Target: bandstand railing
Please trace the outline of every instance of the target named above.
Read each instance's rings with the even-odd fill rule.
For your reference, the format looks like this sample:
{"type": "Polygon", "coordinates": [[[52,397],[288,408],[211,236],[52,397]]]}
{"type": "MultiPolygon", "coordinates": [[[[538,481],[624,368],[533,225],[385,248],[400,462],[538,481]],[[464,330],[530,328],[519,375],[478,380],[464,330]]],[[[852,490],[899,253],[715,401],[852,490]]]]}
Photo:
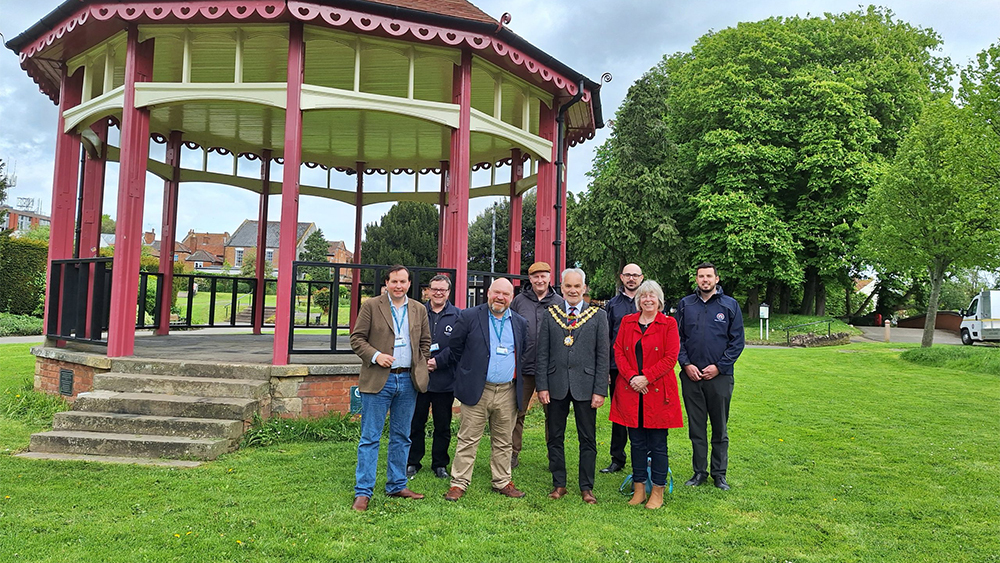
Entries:
{"type": "MultiPolygon", "coordinates": [[[[353,354],[348,341],[339,342],[338,335],[346,336],[360,308],[363,299],[379,295],[383,286],[384,273],[392,266],[377,265],[295,261],[293,265],[294,288],[291,306],[294,322],[289,324],[289,354],[353,354]],[[320,347],[308,347],[295,344],[296,330],[314,334],[320,333],[329,337],[327,345],[320,347]],[[325,297],[320,297],[319,293],[324,289],[329,292],[325,297]],[[342,295],[341,287],[345,287],[347,295],[342,295]],[[346,304],[346,310],[341,311],[341,304],[346,304]]],[[[423,303],[423,292],[434,275],[445,274],[454,280],[455,270],[444,268],[408,267],[412,277],[409,298],[423,303]]],[[[454,286],[450,298],[454,302],[454,286]]]]}
{"type": "Polygon", "coordinates": [[[52,260],[48,283],[48,300],[46,336],[62,340],[106,344],[103,334],[107,328],[110,310],[111,288],[111,258],[52,260]]]}
{"type": "Polygon", "coordinates": [[[528,275],[515,275],[511,274],[469,270],[468,272],[468,293],[467,306],[472,307],[486,302],[486,298],[488,290],[493,281],[498,278],[506,278],[511,281],[515,288],[514,294],[516,295],[521,288],[531,284],[528,275]]]}

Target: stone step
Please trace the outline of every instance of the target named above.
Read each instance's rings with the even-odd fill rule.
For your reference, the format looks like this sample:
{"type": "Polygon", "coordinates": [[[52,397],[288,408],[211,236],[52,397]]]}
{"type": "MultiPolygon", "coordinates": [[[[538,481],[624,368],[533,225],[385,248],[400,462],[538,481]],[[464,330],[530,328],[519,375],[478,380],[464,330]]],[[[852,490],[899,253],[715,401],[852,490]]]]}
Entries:
{"type": "Polygon", "coordinates": [[[64,411],[55,414],[53,421],[53,430],[62,431],[79,431],[146,435],[177,436],[191,438],[202,438],[227,439],[234,447],[243,433],[244,423],[240,420],[229,420],[159,416],[103,412],[64,411]]]}
{"type": "Polygon", "coordinates": [[[229,439],[198,439],[162,436],[73,431],[51,431],[31,435],[30,450],[34,452],[99,455],[154,458],[193,459],[212,460],[230,450],[229,439]]]}
{"type": "Polygon", "coordinates": [[[157,360],[129,357],[112,359],[111,372],[122,374],[159,375],[221,379],[236,379],[269,381],[271,374],[271,366],[266,364],[232,364],[207,361],[167,360],[157,360]]]}
{"type": "Polygon", "coordinates": [[[216,378],[139,374],[104,373],[93,375],[93,389],[129,393],[144,393],[199,396],[204,397],[231,397],[259,399],[269,392],[269,382],[260,380],[216,378]]]}
{"type": "Polygon", "coordinates": [[[74,461],[138,465],[170,467],[175,468],[193,468],[202,465],[200,461],[159,459],[116,456],[105,456],[85,454],[73,454],[38,452],[22,452],[13,456],[26,459],[57,461],[74,461]]]}
{"type": "Polygon", "coordinates": [[[120,413],[161,416],[207,418],[247,421],[257,409],[258,403],[255,399],[239,398],[183,396],[146,393],[122,393],[110,391],[93,391],[79,394],[73,406],[73,411],[120,413]]]}

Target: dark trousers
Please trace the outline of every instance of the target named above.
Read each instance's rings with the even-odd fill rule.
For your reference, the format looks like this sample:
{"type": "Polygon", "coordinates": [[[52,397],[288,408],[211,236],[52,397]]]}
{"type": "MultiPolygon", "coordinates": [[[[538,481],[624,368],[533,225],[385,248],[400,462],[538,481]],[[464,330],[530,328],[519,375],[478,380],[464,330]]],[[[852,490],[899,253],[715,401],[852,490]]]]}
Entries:
{"type": "Polygon", "coordinates": [[[425,431],[429,409],[433,414],[433,435],[431,464],[432,468],[442,467],[446,469],[450,461],[448,452],[451,436],[452,407],[454,399],[453,392],[427,392],[417,394],[415,411],[412,419],[410,436],[411,444],[408,460],[408,465],[412,465],[418,468],[422,467],[421,461],[425,453],[425,431]]]}
{"type": "MultiPolygon", "coordinates": [[[[624,467],[626,462],[626,455],[625,448],[629,439],[629,433],[628,428],[617,423],[612,423],[610,446],[610,453],[611,461],[615,462],[624,467]]],[[[613,369],[610,372],[610,382],[608,400],[609,404],[613,398],[619,370],[613,369]]]]}
{"type": "Polygon", "coordinates": [[[710,380],[692,381],[682,372],[680,379],[682,383],[682,391],[689,424],[689,436],[692,443],[693,455],[693,468],[695,473],[708,474],[706,462],[708,454],[707,422],[711,422],[712,431],[711,442],[711,476],[725,477],[728,464],[728,438],[727,425],[734,384],[733,375],[720,375],[710,380]]]}
{"type": "Polygon", "coordinates": [[[627,428],[631,442],[633,479],[633,483],[644,483],[647,479],[647,455],[650,460],[650,469],[652,484],[658,486],[665,486],[668,467],[668,450],[667,445],[668,429],[627,428]]]}
{"type": "Polygon", "coordinates": [[[593,490],[596,467],[596,409],[591,408],[591,400],[577,401],[568,396],[562,400],[551,399],[546,412],[546,422],[549,469],[552,474],[554,487],[565,487],[567,482],[564,442],[567,419],[572,404],[579,442],[579,486],[581,491],[593,490]]]}

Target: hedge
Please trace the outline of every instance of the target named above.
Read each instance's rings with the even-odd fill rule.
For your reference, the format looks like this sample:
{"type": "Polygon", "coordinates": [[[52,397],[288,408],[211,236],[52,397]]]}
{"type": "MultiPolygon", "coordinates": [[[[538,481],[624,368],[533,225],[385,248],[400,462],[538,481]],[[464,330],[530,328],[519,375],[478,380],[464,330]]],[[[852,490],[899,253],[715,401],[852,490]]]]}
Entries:
{"type": "Polygon", "coordinates": [[[8,235],[0,235],[0,312],[24,315],[30,315],[39,310],[44,296],[48,249],[48,245],[43,242],[12,238],[8,235]]]}
{"type": "Polygon", "coordinates": [[[37,317],[0,313],[0,337],[13,336],[28,336],[41,335],[43,332],[43,319],[37,317]]]}

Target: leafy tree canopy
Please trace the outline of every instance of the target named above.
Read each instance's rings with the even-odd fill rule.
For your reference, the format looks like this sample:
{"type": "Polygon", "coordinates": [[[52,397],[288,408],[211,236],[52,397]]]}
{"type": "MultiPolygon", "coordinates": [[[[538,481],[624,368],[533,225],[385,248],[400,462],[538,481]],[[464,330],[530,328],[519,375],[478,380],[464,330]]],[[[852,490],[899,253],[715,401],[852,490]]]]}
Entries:
{"type": "Polygon", "coordinates": [[[115,233],[116,225],[115,220],[108,215],[103,213],[101,220],[101,234],[111,234],[115,233]]]}
{"type": "Polygon", "coordinates": [[[912,128],[885,174],[869,196],[865,210],[864,252],[877,265],[886,269],[910,270],[923,269],[928,273],[931,283],[927,320],[922,345],[932,345],[934,324],[942,282],[947,275],[961,268],[992,267],[1000,264],[1000,191],[1000,140],[989,124],[969,108],[958,108],[949,100],[943,99],[928,104],[919,123],[912,128]]]}
{"type": "Polygon", "coordinates": [[[435,205],[415,202],[398,202],[378,222],[369,224],[365,228],[365,241],[362,247],[362,258],[365,263],[386,265],[399,264],[415,267],[433,267],[437,265],[438,242],[438,213],[435,205]]]}

